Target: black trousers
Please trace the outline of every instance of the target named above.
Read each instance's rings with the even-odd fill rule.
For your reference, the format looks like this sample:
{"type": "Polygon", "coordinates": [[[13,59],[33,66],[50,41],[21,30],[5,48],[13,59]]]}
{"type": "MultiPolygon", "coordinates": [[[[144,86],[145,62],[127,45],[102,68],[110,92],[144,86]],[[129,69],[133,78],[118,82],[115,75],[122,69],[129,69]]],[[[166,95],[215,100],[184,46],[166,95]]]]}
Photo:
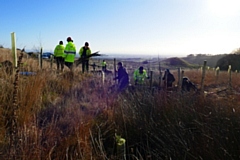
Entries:
{"type": "Polygon", "coordinates": [[[85,67],[87,72],[89,71],[89,60],[85,60],[83,61],[82,62],[82,71],[84,74],[85,71],[85,67]]]}
{"type": "Polygon", "coordinates": [[[73,69],[73,63],[71,62],[65,62],[65,64],[70,70],[71,72],[73,69]]]}
{"type": "Polygon", "coordinates": [[[59,70],[59,67],[61,67],[61,71],[63,71],[64,67],[64,58],[62,57],[58,57],[54,58],[56,59],[57,66],[57,70],[59,70]]]}

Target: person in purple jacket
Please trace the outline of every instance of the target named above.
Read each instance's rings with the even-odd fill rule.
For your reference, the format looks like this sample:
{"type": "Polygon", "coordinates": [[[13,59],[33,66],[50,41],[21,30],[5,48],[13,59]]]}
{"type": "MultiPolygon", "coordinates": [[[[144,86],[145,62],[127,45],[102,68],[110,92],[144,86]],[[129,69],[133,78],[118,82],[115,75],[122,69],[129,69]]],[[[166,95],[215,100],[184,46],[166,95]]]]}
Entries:
{"type": "Polygon", "coordinates": [[[123,66],[123,63],[122,62],[118,62],[117,78],[116,76],[114,79],[114,80],[118,80],[118,84],[117,91],[120,92],[128,87],[129,83],[129,76],[126,70],[123,66]]]}

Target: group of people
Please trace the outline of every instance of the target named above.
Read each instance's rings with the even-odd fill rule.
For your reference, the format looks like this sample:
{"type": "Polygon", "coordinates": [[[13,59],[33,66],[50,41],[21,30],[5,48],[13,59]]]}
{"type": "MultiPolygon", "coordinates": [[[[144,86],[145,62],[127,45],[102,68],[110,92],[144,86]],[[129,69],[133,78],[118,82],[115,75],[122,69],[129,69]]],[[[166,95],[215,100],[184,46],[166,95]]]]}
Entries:
{"type": "MultiPolygon", "coordinates": [[[[123,66],[123,64],[122,62],[118,62],[118,66],[117,75],[114,79],[114,80],[118,80],[118,85],[117,89],[118,91],[122,91],[123,90],[129,86],[129,76],[126,70],[123,66]]],[[[136,85],[143,85],[145,80],[149,78],[146,71],[143,67],[144,66],[140,66],[139,68],[134,71],[133,76],[135,84],[136,85]]],[[[172,85],[175,80],[175,79],[172,73],[170,73],[169,69],[166,69],[165,73],[163,77],[164,82],[164,86],[167,88],[172,87],[172,85]]]]}
{"type": "MultiPolygon", "coordinates": [[[[71,37],[68,37],[66,46],[63,45],[63,41],[60,41],[58,45],[55,47],[54,52],[54,57],[56,60],[57,66],[57,70],[62,72],[64,68],[64,64],[65,65],[70,69],[71,72],[73,70],[73,66],[76,54],[76,48],[71,37]]],[[[91,50],[88,42],[85,42],[84,46],[80,48],[79,53],[81,59],[82,57],[82,72],[84,73],[86,68],[87,73],[89,69],[89,57],[91,54],[91,50]]]]}
{"type": "MultiPolygon", "coordinates": [[[[54,57],[56,60],[57,66],[57,70],[62,72],[64,68],[64,64],[65,65],[70,69],[71,72],[73,70],[73,66],[76,54],[76,48],[71,37],[68,37],[66,46],[63,45],[63,41],[60,41],[58,45],[55,47],[54,52],[54,57]]],[[[118,89],[116,90],[120,91],[124,90],[129,84],[129,76],[126,70],[123,66],[123,62],[118,62],[117,67],[118,65],[117,75],[114,79],[114,80],[118,80],[118,89]]],[[[82,72],[89,71],[89,58],[92,53],[88,42],[85,42],[84,46],[80,48],[79,53],[80,57],[82,60],[82,72]]],[[[134,71],[133,76],[135,84],[136,85],[141,85],[144,83],[145,79],[149,78],[145,69],[141,66],[139,68],[134,71]]],[[[164,85],[167,87],[172,87],[172,84],[175,80],[174,76],[170,73],[169,69],[168,68],[165,72],[163,79],[164,81],[164,85]]],[[[107,64],[105,60],[103,60],[102,63],[102,71],[106,71],[107,64]]]]}

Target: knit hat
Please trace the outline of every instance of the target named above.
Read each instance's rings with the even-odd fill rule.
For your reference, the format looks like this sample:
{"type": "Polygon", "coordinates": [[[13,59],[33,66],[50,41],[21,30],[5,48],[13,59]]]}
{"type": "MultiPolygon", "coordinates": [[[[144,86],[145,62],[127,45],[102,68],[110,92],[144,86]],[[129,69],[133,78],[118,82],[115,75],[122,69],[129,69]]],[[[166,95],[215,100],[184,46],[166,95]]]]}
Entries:
{"type": "Polygon", "coordinates": [[[67,40],[67,42],[72,41],[73,41],[71,37],[68,37],[67,40]]]}

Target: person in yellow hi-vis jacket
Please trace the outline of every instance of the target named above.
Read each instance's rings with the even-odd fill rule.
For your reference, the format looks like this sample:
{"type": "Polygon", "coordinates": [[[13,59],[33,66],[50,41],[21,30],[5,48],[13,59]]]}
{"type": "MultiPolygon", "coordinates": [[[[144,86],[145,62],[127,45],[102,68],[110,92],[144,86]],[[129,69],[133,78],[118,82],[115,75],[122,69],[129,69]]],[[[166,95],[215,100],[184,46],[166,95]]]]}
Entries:
{"type": "Polygon", "coordinates": [[[134,72],[134,76],[133,74],[134,77],[135,85],[140,85],[138,84],[142,85],[144,82],[145,78],[148,78],[148,76],[146,71],[141,65],[138,70],[137,68],[134,72]]]}
{"type": "Polygon", "coordinates": [[[103,60],[102,63],[102,71],[106,72],[104,71],[106,71],[107,64],[105,60],[103,60]]]}
{"type": "Polygon", "coordinates": [[[55,47],[54,52],[54,57],[56,61],[57,65],[57,71],[59,71],[60,66],[61,68],[61,72],[63,71],[64,67],[64,52],[65,48],[63,44],[63,41],[60,41],[58,45],[55,47]]]}
{"type": "Polygon", "coordinates": [[[86,67],[86,69],[87,73],[89,69],[89,57],[91,54],[91,49],[89,47],[89,43],[87,42],[85,42],[85,44],[82,48],[81,46],[79,53],[81,59],[82,57],[82,72],[84,73],[86,67]]]}
{"type": "Polygon", "coordinates": [[[67,40],[68,43],[67,44],[64,51],[64,58],[65,64],[72,72],[73,68],[73,64],[75,59],[76,53],[76,48],[74,43],[73,42],[72,38],[70,37],[68,37],[67,40]]]}

